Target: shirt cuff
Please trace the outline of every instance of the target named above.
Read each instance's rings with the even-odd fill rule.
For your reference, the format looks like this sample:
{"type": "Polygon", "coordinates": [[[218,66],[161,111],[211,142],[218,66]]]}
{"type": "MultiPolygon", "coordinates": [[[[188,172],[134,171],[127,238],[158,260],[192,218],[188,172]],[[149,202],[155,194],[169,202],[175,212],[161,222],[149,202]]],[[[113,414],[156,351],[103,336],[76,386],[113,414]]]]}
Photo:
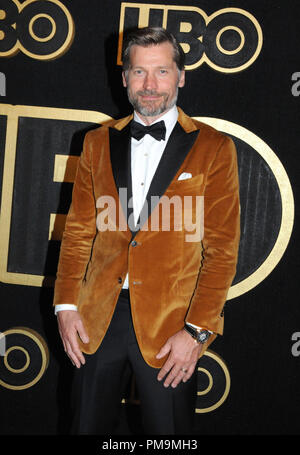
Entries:
{"type": "Polygon", "coordinates": [[[59,311],[70,310],[77,311],[77,306],[72,304],[59,304],[55,306],[55,316],[59,311]]]}

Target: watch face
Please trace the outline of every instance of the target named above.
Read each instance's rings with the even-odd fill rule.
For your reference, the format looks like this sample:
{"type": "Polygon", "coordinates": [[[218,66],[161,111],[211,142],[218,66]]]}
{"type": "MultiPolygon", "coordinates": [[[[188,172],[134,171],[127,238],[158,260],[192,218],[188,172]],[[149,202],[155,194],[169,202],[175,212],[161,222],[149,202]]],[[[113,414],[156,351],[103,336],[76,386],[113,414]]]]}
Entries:
{"type": "Polygon", "coordinates": [[[203,343],[208,339],[209,335],[209,333],[207,331],[203,331],[198,334],[198,338],[199,342],[203,343]]]}

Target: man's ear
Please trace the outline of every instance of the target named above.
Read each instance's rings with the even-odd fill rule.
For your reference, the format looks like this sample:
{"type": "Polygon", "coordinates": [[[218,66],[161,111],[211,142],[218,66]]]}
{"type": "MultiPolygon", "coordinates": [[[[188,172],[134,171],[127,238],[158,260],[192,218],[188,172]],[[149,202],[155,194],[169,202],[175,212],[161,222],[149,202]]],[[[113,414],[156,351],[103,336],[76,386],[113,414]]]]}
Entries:
{"type": "Polygon", "coordinates": [[[123,87],[127,87],[126,76],[125,78],[125,73],[123,70],[122,75],[123,87]]]}
{"type": "Polygon", "coordinates": [[[185,84],[185,70],[181,70],[179,78],[178,87],[180,87],[180,88],[184,86],[185,84]]]}

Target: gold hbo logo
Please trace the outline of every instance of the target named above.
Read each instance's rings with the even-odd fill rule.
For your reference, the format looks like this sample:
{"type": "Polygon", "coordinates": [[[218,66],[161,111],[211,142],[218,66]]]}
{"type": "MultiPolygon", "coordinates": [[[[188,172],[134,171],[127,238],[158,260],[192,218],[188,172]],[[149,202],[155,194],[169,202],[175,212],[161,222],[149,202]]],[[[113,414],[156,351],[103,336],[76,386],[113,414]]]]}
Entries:
{"type": "Polygon", "coordinates": [[[40,60],[50,60],[59,57],[68,50],[72,43],[74,35],[74,25],[72,17],[66,7],[59,0],[28,0],[22,3],[17,0],[0,0],[0,57],[11,57],[20,51],[32,58],[40,60]]]}
{"type": "Polygon", "coordinates": [[[48,368],[49,360],[49,351],[46,343],[43,337],[31,328],[23,327],[14,327],[0,334],[0,386],[15,391],[27,389],[35,385],[43,376],[48,368]]]}
{"type": "Polygon", "coordinates": [[[122,63],[123,33],[134,27],[161,26],[173,33],[181,45],[186,55],[186,70],[192,70],[205,63],[215,70],[227,73],[242,71],[251,65],[257,58],[262,48],[263,36],[261,28],[255,17],[247,11],[237,8],[226,8],[218,10],[209,16],[199,7],[172,5],[163,5],[125,2],[121,4],[117,65],[122,63]]]}

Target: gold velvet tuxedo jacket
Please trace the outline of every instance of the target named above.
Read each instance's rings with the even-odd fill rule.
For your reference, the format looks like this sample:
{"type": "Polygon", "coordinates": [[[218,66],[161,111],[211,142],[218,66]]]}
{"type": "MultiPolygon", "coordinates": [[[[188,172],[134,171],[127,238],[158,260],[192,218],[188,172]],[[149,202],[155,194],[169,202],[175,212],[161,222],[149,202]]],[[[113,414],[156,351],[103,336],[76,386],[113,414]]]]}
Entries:
{"type": "MultiPolygon", "coordinates": [[[[131,180],[129,123],[132,119],[132,115],[120,120],[115,120],[87,133],[79,163],[73,189],[72,203],[68,215],[62,241],[54,295],[54,304],[76,304],[90,339],[89,344],[83,344],[79,339],[80,347],[86,354],[92,354],[98,349],[110,323],[127,271],[129,275],[130,298],[134,328],[139,346],[145,361],[151,366],[160,368],[166,359],[155,359],[156,355],[168,338],[184,327],[184,321],[209,329],[214,332],[202,351],[223,331],[223,308],[229,288],[235,275],[239,240],[239,193],[237,164],[235,147],[231,139],[209,126],[194,120],[179,109],[178,121],[170,137],[149,189],[146,200],[151,213],[146,217],[149,229],[143,229],[142,223],[137,231],[131,231],[127,223],[132,211],[130,201],[132,195],[131,180]],[[151,196],[164,196],[168,197],[179,196],[181,201],[186,196],[204,196],[204,236],[196,241],[186,241],[188,233],[183,222],[181,231],[174,228],[174,213],[170,209],[170,229],[166,231],[161,220],[156,228],[151,230],[151,219],[161,219],[158,215],[162,209],[160,202],[151,207],[151,196]],[[109,228],[100,230],[97,222],[106,209],[98,202],[102,196],[115,203],[116,210],[105,217],[109,228]],[[191,178],[178,180],[179,175],[184,172],[191,174],[191,178]],[[125,188],[127,200],[120,200],[120,190],[125,188]]],[[[196,206],[193,202],[190,215],[195,216],[196,206]]]]}

